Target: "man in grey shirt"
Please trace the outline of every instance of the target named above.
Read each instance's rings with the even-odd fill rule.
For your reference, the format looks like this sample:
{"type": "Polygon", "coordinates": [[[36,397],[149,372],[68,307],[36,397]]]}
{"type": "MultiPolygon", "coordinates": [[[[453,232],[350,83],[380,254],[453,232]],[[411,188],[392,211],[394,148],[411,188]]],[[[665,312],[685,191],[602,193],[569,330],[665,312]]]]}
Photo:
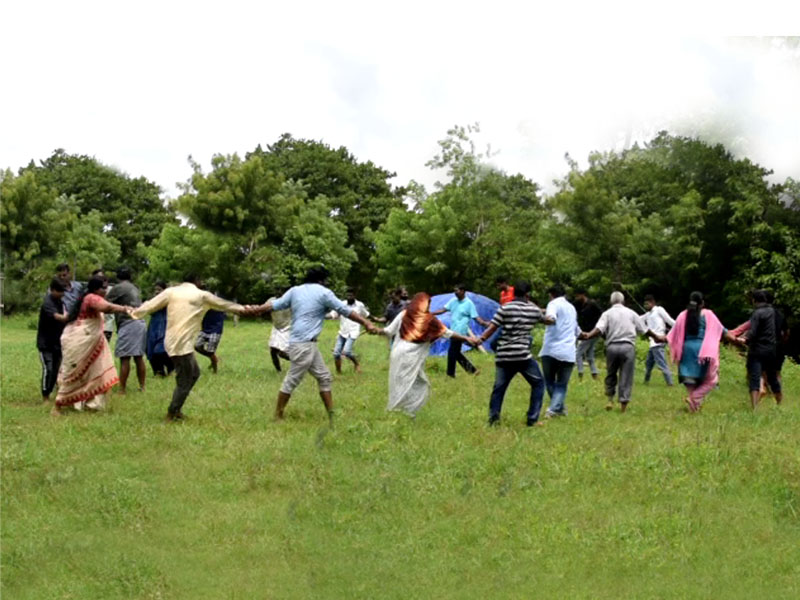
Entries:
{"type": "Polygon", "coordinates": [[[616,290],[610,297],[611,307],[602,314],[595,327],[591,332],[582,332],[579,339],[590,339],[602,334],[605,339],[606,347],[607,375],[605,379],[605,389],[608,400],[606,410],[613,410],[613,401],[619,383],[618,394],[621,412],[625,412],[632,392],[636,354],[635,347],[637,335],[644,334],[663,343],[667,339],[648,329],[639,316],[632,310],[624,306],[624,295],[616,290]]]}
{"type": "MultiPolygon", "coordinates": [[[[120,359],[120,394],[125,394],[127,382],[130,372],[130,361],[133,356],[136,367],[139,391],[144,391],[146,378],[146,368],[144,360],[146,345],[147,326],[144,320],[131,318],[127,313],[116,313],[117,341],[115,348],[115,356],[120,359]]],[[[115,284],[107,293],[106,300],[111,303],[138,308],[142,303],[139,289],[131,281],[131,271],[127,266],[119,267],[116,272],[119,283],[115,284]]]]}

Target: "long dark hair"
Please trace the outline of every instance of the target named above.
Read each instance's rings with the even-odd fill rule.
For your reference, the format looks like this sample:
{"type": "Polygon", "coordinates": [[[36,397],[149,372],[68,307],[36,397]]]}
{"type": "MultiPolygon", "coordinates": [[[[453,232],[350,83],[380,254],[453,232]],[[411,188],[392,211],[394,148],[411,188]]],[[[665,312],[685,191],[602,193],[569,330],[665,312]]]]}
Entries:
{"type": "Polygon", "coordinates": [[[700,319],[700,314],[703,307],[704,301],[702,293],[695,291],[690,294],[690,300],[686,310],[687,310],[686,326],[686,334],[690,336],[695,336],[699,333],[700,319]]]}
{"type": "Polygon", "coordinates": [[[80,313],[81,308],[86,296],[90,293],[96,292],[99,289],[103,288],[107,282],[107,278],[99,276],[93,276],[88,282],[86,287],[83,293],[73,306],[69,314],[68,322],[75,321],[80,313]]]}

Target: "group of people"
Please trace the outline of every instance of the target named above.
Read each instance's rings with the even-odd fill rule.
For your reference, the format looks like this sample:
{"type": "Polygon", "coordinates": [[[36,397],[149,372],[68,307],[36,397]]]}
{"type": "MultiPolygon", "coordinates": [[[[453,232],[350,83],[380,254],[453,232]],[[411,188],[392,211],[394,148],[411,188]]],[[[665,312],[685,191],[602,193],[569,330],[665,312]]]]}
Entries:
{"type": "Polygon", "coordinates": [[[431,344],[440,338],[449,339],[447,375],[455,378],[457,363],[469,374],[478,371],[462,352],[464,343],[477,348],[494,337],[495,379],[489,402],[489,424],[499,423],[505,392],[517,373],[530,385],[530,399],[525,421],[528,426],[539,425],[545,391],[551,399],[544,418],[567,416],[567,390],[574,366],[582,378],[584,358],[594,379],[598,376],[594,355],[596,339],[605,338],[607,410],[614,409],[616,398],[623,413],[631,400],[636,359],[635,340],[643,334],[650,339],[644,379],[647,383],[655,366],[663,372],[667,386],[674,383],[665,352],[666,344],[687,393],[685,401],[690,412],[697,412],[719,379],[719,347],[722,340],[748,347],[747,367],[753,408],[761,398],[762,373],[778,404],[782,401],[780,345],[788,334],[785,321],[764,291],[753,292],[754,310],[749,322],[729,332],[695,291],[687,307],[674,321],[652,296],[645,297],[646,314],[641,316],[626,306],[622,292],[611,293],[609,310],[604,311],[582,290],[575,290],[575,303],[568,301],[563,286],[556,284],[548,290],[550,299],[543,311],[531,299],[531,285],[523,280],[512,286],[503,278],[498,278],[501,305],[489,322],[479,316],[463,285],[456,286],[453,298],[441,309],[431,312],[431,297],[422,291],[409,300],[405,288],[395,289],[383,315],[373,319],[386,327],[375,326],[365,305],[349,289],[343,302],[326,285],[329,273],[322,267],[309,269],[304,282],[259,305],[240,305],[203,290],[197,277],[189,273],[180,285],[167,287],[161,282],[154,297],[143,303],[127,269],[117,270],[117,282],[109,292],[106,276],[96,272],[82,291],[61,265],[42,306],[37,341],[43,366],[42,395],[47,400],[58,383],[54,414],[69,406],[103,409],[107,392],[120,381],[123,391],[133,357],[141,389],[145,383],[142,355],[147,352],[156,373],[175,371],[176,384],[166,418],[170,421],[184,420],[183,405],[201,373],[193,352],[208,356],[215,371],[219,362],[215,354],[226,312],[249,317],[271,312],[273,323],[269,344],[273,366],[281,372],[281,358],[290,364],[277,395],[274,418],[281,420],[292,394],[308,371],[317,381],[319,394],[329,416],[333,420],[332,376],[317,345],[325,318],[339,318],[340,324],[334,351],[335,368],[340,373],[342,354],[361,370],[353,348],[362,328],[390,339],[388,407],[414,417],[430,396],[430,384],[424,369],[431,344]],[[118,377],[105,332],[104,314],[114,314],[117,320],[117,356],[121,362],[118,377]],[[546,327],[538,362],[531,352],[533,327],[539,322],[546,327]],[[486,328],[479,337],[471,331],[472,320],[486,328]],[[436,316],[449,311],[451,327],[446,327],[436,316]],[[151,313],[149,329],[141,319],[151,313]]]}

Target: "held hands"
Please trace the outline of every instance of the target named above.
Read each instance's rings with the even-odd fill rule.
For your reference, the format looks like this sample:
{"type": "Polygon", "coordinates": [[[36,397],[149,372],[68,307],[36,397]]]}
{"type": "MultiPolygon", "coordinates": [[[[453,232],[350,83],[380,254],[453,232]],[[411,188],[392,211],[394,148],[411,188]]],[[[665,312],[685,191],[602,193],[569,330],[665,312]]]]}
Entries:
{"type": "Polygon", "coordinates": [[[467,338],[467,343],[473,347],[476,348],[482,344],[482,339],[473,335],[472,335],[467,338]]]}
{"type": "Polygon", "coordinates": [[[581,331],[581,332],[578,337],[579,340],[584,340],[588,339],[588,337],[587,332],[581,331]]]}
{"type": "Polygon", "coordinates": [[[380,335],[384,333],[384,330],[375,326],[371,323],[369,321],[365,327],[365,328],[369,335],[380,335]]]}
{"type": "Polygon", "coordinates": [[[133,317],[134,307],[130,306],[124,306],[124,312],[129,316],[133,317]]]}

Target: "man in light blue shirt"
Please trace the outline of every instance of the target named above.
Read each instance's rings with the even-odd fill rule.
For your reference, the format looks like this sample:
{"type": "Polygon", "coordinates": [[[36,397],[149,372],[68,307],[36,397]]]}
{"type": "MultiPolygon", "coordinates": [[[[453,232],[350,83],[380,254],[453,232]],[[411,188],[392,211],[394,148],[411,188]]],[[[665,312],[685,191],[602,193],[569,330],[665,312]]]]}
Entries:
{"type": "Polygon", "coordinates": [[[550,299],[546,309],[544,321],[546,328],[540,356],[546,388],[551,399],[550,405],[546,412],[545,417],[566,416],[565,398],[568,384],[576,358],[576,341],[581,332],[578,325],[576,308],[565,298],[564,287],[556,283],[548,291],[550,299]]]}
{"type": "Polygon", "coordinates": [[[281,298],[267,302],[260,307],[261,312],[291,309],[291,332],[289,340],[288,354],[290,359],[290,367],[278,394],[275,415],[276,420],[283,419],[284,410],[293,392],[307,371],[317,379],[320,396],[324,403],[331,422],[333,418],[333,405],[331,388],[332,377],[317,346],[317,339],[322,329],[326,314],[332,310],[364,326],[369,333],[377,333],[377,328],[342,301],[325,285],[329,272],[323,267],[315,267],[308,271],[304,284],[290,288],[281,298]]]}
{"type": "MultiPolygon", "coordinates": [[[[455,296],[441,309],[430,314],[437,315],[447,312],[451,312],[451,322],[450,329],[456,333],[465,337],[471,336],[469,322],[473,319],[483,326],[488,327],[490,323],[480,317],[474,304],[466,295],[466,285],[459,284],[454,288],[455,296]]],[[[456,363],[460,364],[468,374],[477,374],[477,369],[461,352],[461,342],[451,338],[448,350],[447,375],[455,379],[456,363]]]]}

